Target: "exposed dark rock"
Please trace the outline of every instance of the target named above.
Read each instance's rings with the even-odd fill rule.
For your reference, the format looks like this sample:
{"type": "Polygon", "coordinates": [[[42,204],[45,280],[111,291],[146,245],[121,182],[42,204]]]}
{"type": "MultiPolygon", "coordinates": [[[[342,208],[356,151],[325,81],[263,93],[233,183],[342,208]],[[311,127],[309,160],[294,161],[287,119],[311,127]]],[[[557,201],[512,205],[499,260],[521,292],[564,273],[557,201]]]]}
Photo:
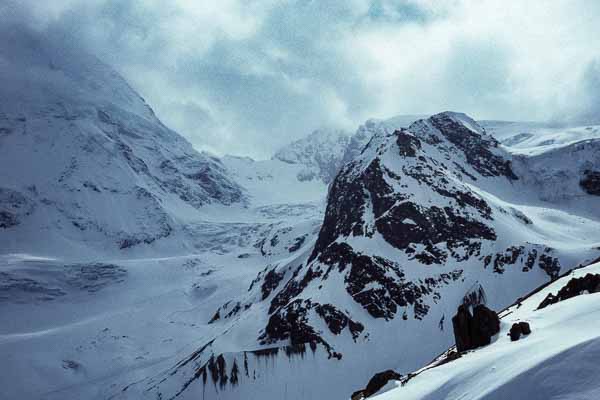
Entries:
{"type": "Polygon", "coordinates": [[[504,273],[504,266],[508,264],[509,265],[514,265],[519,257],[524,253],[524,246],[518,247],[511,247],[506,249],[505,253],[500,253],[496,254],[496,257],[494,261],[494,272],[500,273],[504,273]]]}
{"type": "MultiPolygon", "coordinates": [[[[305,348],[304,344],[309,344],[313,347],[313,343],[323,345],[331,358],[341,359],[342,355],[334,351],[333,347],[323,339],[320,335],[308,322],[308,313],[314,308],[318,307],[318,304],[314,304],[309,300],[296,299],[286,306],[280,308],[270,316],[267,324],[259,338],[260,344],[271,344],[283,341],[288,341],[288,346],[301,346],[303,352],[305,348]]],[[[333,329],[337,329],[337,321],[325,319],[326,323],[332,325],[333,329]]],[[[355,332],[350,331],[355,336],[355,332]]]]}
{"type": "Polygon", "coordinates": [[[421,147],[421,142],[413,135],[404,130],[396,131],[395,133],[397,137],[396,142],[399,148],[399,152],[401,156],[406,157],[415,157],[417,152],[421,147]]]}
{"type": "Polygon", "coordinates": [[[302,279],[298,281],[295,279],[299,273],[302,266],[301,266],[294,272],[294,276],[289,280],[281,291],[275,295],[271,302],[271,305],[269,309],[269,313],[272,313],[279,308],[284,306],[289,303],[291,299],[299,295],[308,285],[311,281],[321,276],[322,272],[309,267],[302,279]]]}
{"type": "Polygon", "coordinates": [[[364,329],[364,327],[360,322],[354,321],[351,319],[344,313],[339,310],[334,306],[330,304],[320,304],[315,307],[317,313],[326,323],[330,331],[334,334],[338,335],[348,326],[353,338],[356,339],[364,329]]]}
{"type": "Polygon", "coordinates": [[[516,265],[518,264],[523,265],[522,270],[526,272],[531,270],[535,265],[537,260],[538,266],[548,274],[552,280],[558,277],[561,267],[558,258],[552,256],[553,248],[545,247],[538,245],[532,245],[535,247],[528,250],[523,246],[512,246],[501,252],[491,255],[487,255],[483,260],[486,268],[493,263],[493,269],[495,273],[501,274],[505,272],[507,266],[516,265]]]}
{"type": "Polygon", "coordinates": [[[483,305],[478,305],[474,307],[472,316],[467,305],[460,305],[456,314],[452,319],[454,333],[457,351],[461,352],[490,344],[492,336],[498,333],[500,329],[500,322],[496,313],[483,305]]]}
{"type": "Polygon", "coordinates": [[[522,334],[523,334],[522,327],[519,323],[514,323],[511,328],[509,334],[511,341],[515,341],[519,340],[522,334]]]}
{"type": "Polygon", "coordinates": [[[485,305],[487,301],[487,297],[484,289],[480,284],[476,284],[463,298],[462,304],[469,306],[474,306],[482,304],[485,305]]]}
{"type": "Polygon", "coordinates": [[[219,320],[220,320],[220,310],[219,308],[208,322],[208,324],[211,324],[219,320]]]}
{"type": "Polygon", "coordinates": [[[264,278],[262,286],[261,285],[262,299],[260,300],[265,300],[270,294],[279,284],[283,278],[284,274],[283,272],[281,273],[276,272],[274,269],[268,271],[264,278]]]}
{"type": "Polygon", "coordinates": [[[491,337],[498,333],[500,329],[500,322],[496,313],[483,305],[476,305],[473,310],[473,317],[471,321],[471,333],[472,343],[474,347],[479,347],[491,344],[491,337]]]}
{"type": "Polygon", "coordinates": [[[238,373],[239,375],[239,369],[236,361],[234,358],[232,369],[231,371],[230,382],[233,386],[237,385],[239,380],[238,373]]]}
{"type": "Polygon", "coordinates": [[[539,267],[545,271],[552,279],[556,279],[558,277],[561,267],[560,263],[558,258],[552,257],[546,254],[541,254],[538,261],[539,267]]]}
{"type": "Polygon", "coordinates": [[[16,215],[7,211],[0,211],[0,228],[7,228],[18,225],[19,221],[16,215]]]}
{"type": "Polygon", "coordinates": [[[367,398],[373,395],[386,385],[389,381],[396,380],[400,380],[403,376],[392,370],[387,370],[382,372],[375,374],[369,381],[366,387],[360,390],[353,393],[351,397],[352,400],[359,400],[367,398]]]}
{"type": "Polygon", "coordinates": [[[593,195],[600,196],[600,171],[586,170],[582,178],[579,183],[583,190],[587,192],[588,194],[593,195]]]}
{"type": "Polygon", "coordinates": [[[528,271],[532,269],[535,264],[536,259],[537,255],[537,250],[533,249],[534,250],[531,250],[529,254],[526,262],[524,268],[523,266],[523,271],[528,271]]]}
{"type": "Polygon", "coordinates": [[[428,313],[428,306],[423,301],[424,296],[435,293],[437,287],[459,279],[462,275],[462,270],[456,270],[440,274],[436,277],[413,282],[405,280],[405,275],[399,265],[381,257],[372,257],[356,253],[347,243],[333,243],[319,257],[319,261],[324,264],[330,265],[330,269],[337,268],[340,273],[350,266],[350,272],[345,279],[347,292],[375,318],[393,319],[399,307],[414,306],[415,318],[421,318],[428,313]]]}
{"type": "Polygon", "coordinates": [[[311,307],[311,303],[307,300],[297,299],[286,306],[279,309],[271,315],[263,333],[259,338],[262,344],[276,343],[278,341],[289,339],[290,344],[306,343],[314,340],[317,341],[321,338],[308,323],[308,318],[307,314],[311,307]]]}
{"type": "Polygon", "coordinates": [[[589,274],[589,273],[582,277],[570,279],[567,284],[560,289],[556,295],[549,293],[546,298],[542,301],[538,307],[538,309],[542,309],[552,304],[586,293],[595,293],[600,292],[600,274],[589,274]]]}
{"type": "Polygon", "coordinates": [[[451,118],[446,112],[432,116],[430,119],[431,123],[452,143],[459,149],[463,151],[468,162],[478,172],[484,176],[504,176],[512,180],[517,180],[518,178],[511,169],[511,163],[503,158],[494,154],[490,149],[498,147],[498,142],[490,136],[484,137],[451,118]]]}
{"type": "Polygon", "coordinates": [[[523,321],[519,322],[519,323],[521,330],[524,335],[528,335],[531,333],[531,329],[529,323],[523,321]]]}
{"type": "MultiPolygon", "coordinates": [[[[428,207],[409,201],[410,194],[395,191],[389,183],[395,181],[402,185],[403,177],[381,165],[380,159],[376,158],[357,175],[352,163],[345,167],[335,179],[330,189],[325,217],[317,242],[309,261],[315,258],[339,237],[354,236],[371,236],[372,232],[366,231],[364,217],[366,208],[371,206],[375,221],[375,228],[390,244],[399,249],[408,249],[411,244],[422,244],[429,249],[428,254],[422,254],[416,258],[427,264],[446,262],[447,254],[434,246],[438,243],[445,243],[449,249],[470,245],[469,239],[480,239],[495,240],[496,236],[492,228],[462,210],[468,208],[474,210],[485,219],[491,219],[491,208],[483,199],[459,186],[451,185],[445,177],[447,173],[434,159],[417,160],[417,165],[409,165],[402,168],[403,175],[414,179],[457,205],[456,207],[428,207]]],[[[411,150],[405,149],[408,154],[420,146],[418,138],[398,131],[402,147],[407,143],[411,150]]]]}
{"type": "Polygon", "coordinates": [[[456,347],[458,352],[466,351],[473,348],[470,332],[470,322],[472,317],[467,306],[462,305],[458,308],[457,313],[452,319],[453,328],[455,340],[456,347]]]}

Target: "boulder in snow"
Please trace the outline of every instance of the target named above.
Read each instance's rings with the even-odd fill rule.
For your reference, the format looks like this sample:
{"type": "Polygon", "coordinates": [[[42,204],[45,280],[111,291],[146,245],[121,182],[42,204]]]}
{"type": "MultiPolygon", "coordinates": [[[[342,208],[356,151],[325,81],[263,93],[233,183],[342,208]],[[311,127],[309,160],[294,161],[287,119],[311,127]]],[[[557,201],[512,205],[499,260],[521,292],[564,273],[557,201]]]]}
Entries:
{"type": "Polygon", "coordinates": [[[458,309],[457,313],[452,320],[457,351],[461,352],[490,344],[492,336],[498,333],[500,328],[500,322],[497,313],[483,305],[477,305],[473,310],[473,316],[467,306],[461,305],[458,309]]]}
{"type": "Polygon", "coordinates": [[[392,370],[388,370],[375,374],[369,381],[366,388],[360,390],[353,393],[351,397],[352,400],[359,400],[367,398],[373,395],[383,388],[389,381],[394,380],[398,380],[402,377],[400,374],[392,370]]]}

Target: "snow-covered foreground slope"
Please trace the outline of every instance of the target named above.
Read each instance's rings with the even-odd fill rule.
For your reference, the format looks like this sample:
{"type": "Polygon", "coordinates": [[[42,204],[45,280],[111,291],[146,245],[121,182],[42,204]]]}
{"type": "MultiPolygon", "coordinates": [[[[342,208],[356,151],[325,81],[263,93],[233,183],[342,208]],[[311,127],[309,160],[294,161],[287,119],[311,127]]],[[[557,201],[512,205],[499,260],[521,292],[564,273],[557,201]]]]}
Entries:
{"type": "Polygon", "coordinates": [[[512,398],[537,400],[558,399],[600,399],[600,381],[598,377],[598,360],[600,356],[600,293],[584,294],[538,309],[549,293],[554,295],[573,278],[580,278],[588,274],[600,274],[600,262],[574,271],[501,313],[501,330],[490,345],[465,353],[458,359],[436,366],[445,356],[420,370],[402,385],[400,381],[390,382],[373,400],[473,399],[505,399],[512,398]],[[508,333],[514,322],[525,321],[530,324],[532,333],[512,343],[508,333]]]}
{"type": "Polygon", "coordinates": [[[458,113],[443,113],[412,124],[407,130],[390,132],[383,128],[354,160],[342,168],[329,190],[326,212],[318,236],[302,250],[266,265],[242,295],[235,296],[216,309],[210,321],[215,333],[190,353],[181,352],[177,361],[150,378],[130,384],[120,397],[133,399],[147,393],[164,398],[209,398],[232,399],[262,395],[271,398],[346,398],[375,372],[399,366],[399,372],[410,372],[449,346],[453,340],[449,320],[461,302],[481,302],[498,309],[569,268],[597,257],[600,252],[600,211],[593,184],[585,184],[588,171],[599,171],[599,141],[572,144],[536,156],[512,155],[470,118],[458,113]]]}

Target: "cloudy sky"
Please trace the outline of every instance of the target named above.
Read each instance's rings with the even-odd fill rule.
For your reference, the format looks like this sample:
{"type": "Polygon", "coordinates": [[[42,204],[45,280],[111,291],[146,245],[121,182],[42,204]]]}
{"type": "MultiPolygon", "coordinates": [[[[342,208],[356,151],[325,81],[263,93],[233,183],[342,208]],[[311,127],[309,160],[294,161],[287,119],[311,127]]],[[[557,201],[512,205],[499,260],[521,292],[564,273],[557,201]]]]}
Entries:
{"type": "Polygon", "coordinates": [[[353,131],[364,119],[389,117],[399,114],[428,114],[446,110],[462,111],[480,119],[600,121],[600,2],[595,0],[452,1],[440,0],[350,0],[340,1],[168,0],[18,0],[23,22],[39,30],[64,33],[122,73],[152,106],[163,121],[189,139],[198,149],[267,158],[277,148],[320,127],[344,128],[353,131]]]}

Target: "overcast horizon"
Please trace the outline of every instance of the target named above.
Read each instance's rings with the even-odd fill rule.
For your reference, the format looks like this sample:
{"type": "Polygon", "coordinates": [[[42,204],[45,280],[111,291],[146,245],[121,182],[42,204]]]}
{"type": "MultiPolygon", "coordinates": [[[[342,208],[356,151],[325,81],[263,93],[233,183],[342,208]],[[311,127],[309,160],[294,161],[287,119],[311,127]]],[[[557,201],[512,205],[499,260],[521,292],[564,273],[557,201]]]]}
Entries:
{"type": "Polygon", "coordinates": [[[431,114],[446,110],[465,112],[477,119],[548,121],[589,123],[600,121],[600,49],[595,38],[600,37],[600,2],[588,1],[524,2],[476,1],[372,1],[354,0],[346,2],[286,1],[249,1],[227,0],[218,3],[174,1],[166,4],[153,0],[122,2],[115,0],[57,0],[43,4],[33,0],[17,1],[9,0],[0,5],[2,19],[76,42],[121,73],[152,107],[163,122],[187,138],[198,150],[263,158],[268,157],[279,147],[324,126],[352,131],[368,118],[386,118],[401,114],[431,114]]]}

